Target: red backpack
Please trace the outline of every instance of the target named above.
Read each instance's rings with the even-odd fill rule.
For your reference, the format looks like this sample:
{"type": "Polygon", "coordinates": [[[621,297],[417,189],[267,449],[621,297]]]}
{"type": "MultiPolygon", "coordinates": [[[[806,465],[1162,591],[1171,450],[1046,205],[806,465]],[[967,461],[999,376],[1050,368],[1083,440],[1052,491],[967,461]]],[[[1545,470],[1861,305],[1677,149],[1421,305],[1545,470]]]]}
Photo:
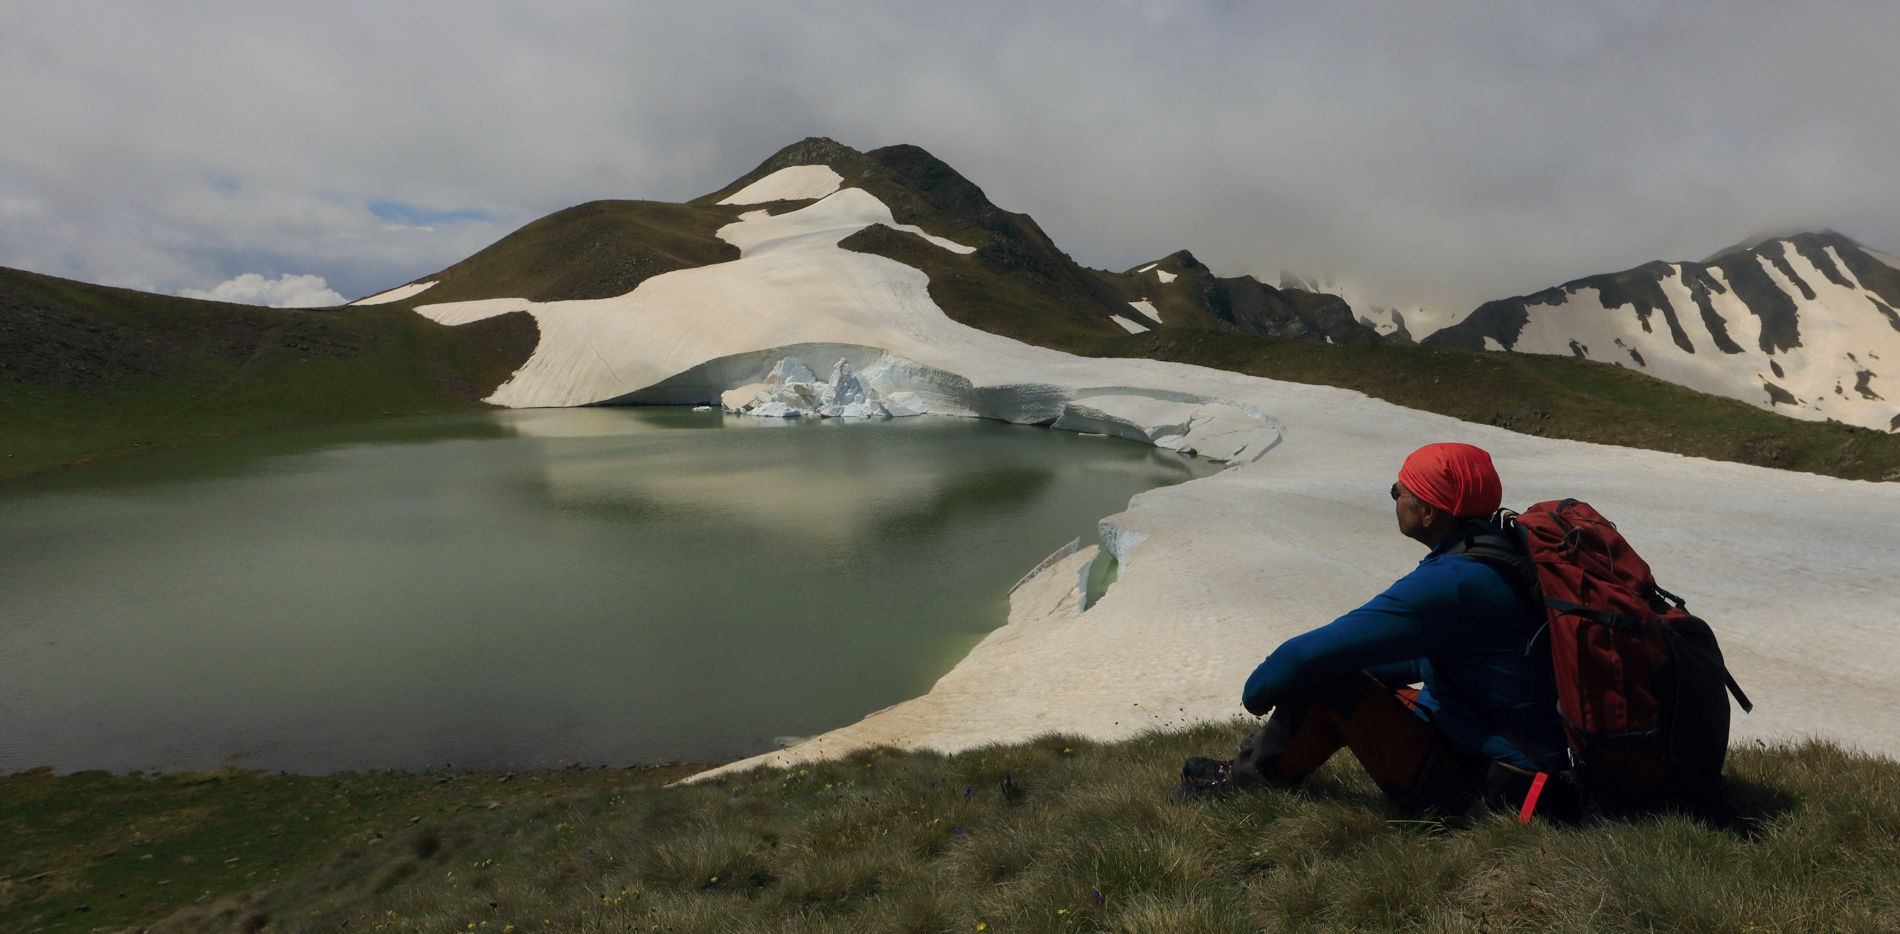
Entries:
{"type": "Polygon", "coordinates": [[[1535,504],[1518,515],[1502,509],[1496,518],[1516,554],[1503,554],[1482,535],[1467,542],[1469,554],[1511,565],[1528,584],[1545,611],[1560,716],[1569,742],[1572,767],[1584,799],[1595,809],[1612,814],[1672,805],[1699,808],[1719,797],[1729,732],[1729,692],[1745,712],[1753,706],[1727,670],[1711,627],[1685,609],[1683,600],[1657,586],[1648,564],[1630,547],[1612,523],[1585,502],[1569,499],[1535,504]]]}

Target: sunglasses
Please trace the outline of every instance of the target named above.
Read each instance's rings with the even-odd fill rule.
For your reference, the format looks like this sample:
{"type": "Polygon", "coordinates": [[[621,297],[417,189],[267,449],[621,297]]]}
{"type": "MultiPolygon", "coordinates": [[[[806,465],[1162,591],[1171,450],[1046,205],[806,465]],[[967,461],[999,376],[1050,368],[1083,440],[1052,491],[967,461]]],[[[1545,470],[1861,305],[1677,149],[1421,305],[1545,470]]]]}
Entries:
{"type": "Polygon", "coordinates": [[[1397,482],[1394,482],[1390,489],[1390,495],[1393,501],[1398,501],[1401,497],[1403,492],[1397,482]]]}

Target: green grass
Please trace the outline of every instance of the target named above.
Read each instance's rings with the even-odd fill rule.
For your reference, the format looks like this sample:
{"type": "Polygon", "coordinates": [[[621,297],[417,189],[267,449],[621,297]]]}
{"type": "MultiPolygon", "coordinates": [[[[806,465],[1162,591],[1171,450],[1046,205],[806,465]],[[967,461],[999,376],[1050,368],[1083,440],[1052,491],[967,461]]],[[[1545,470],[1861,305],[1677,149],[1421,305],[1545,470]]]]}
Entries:
{"type": "Polygon", "coordinates": [[[1106,282],[1075,267],[1060,264],[1024,245],[1020,238],[964,235],[966,240],[981,240],[974,254],[954,254],[915,235],[874,224],[839,241],[841,248],[881,256],[923,271],[929,278],[928,290],[933,302],[959,323],[1035,345],[1082,354],[1123,330],[1109,320],[1109,313],[1126,307],[1106,282]]]}
{"type": "Polygon", "coordinates": [[[1900,481],[1900,435],[1836,423],[1804,421],[1778,415],[1735,400],[1704,394],[1619,367],[1575,358],[1396,345],[1332,346],[1205,330],[1166,329],[1096,342],[1087,352],[1102,356],[1132,356],[1196,364],[1276,379],[1354,389],[1399,405],[1535,435],[1654,450],[1853,479],[1900,481]]]}
{"type": "Polygon", "coordinates": [[[1165,793],[1183,756],[1230,750],[1251,726],[1239,721],[1103,744],[1058,736],[949,756],[875,749],[832,762],[677,787],[653,787],[667,773],[585,771],[516,776],[470,773],[312,777],[227,774],[218,779],[24,775],[1,780],[9,845],[0,862],[0,909],[6,930],[81,931],[149,923],[148,931],[810,931],[1322,931],[1889,930],[1900,907],[1900,764],[1817,743],[1736,749],[1729,768],[1740,819],[1723,829],[1669,815],[1576,828],[1498,817],[1456,827],[1394,813],[1346,756],[1338,756],[1298,794],[1265,791],[1222,802],[1173,803],[1165,793]],[[998,788],[1007,772],[1028,792],[1012,802],[998,788]]]}
{"type": "MultiPolygon", "coordinates": [[[[209,905],[236,894],[301,879],[335,861],[349,862],[361,853],[398,854],[421,862],[439,845],[436,829],[478,812],[534,813],[548,801],[563,801],[582,790],[645,788],[692,770],[669,766],[640,770],[575,770],[532,773],[371,773],[328,776],[272,775],[226,770],[197,774],[123,775],[89,772],[56,777],[43,768],[0,780],[0,931],[80,932],[151,923],[184,907],[209,905]]],[[[373,889],[405,873],[401,861],[370,882],[373,889]]]]}
{"type": "Polygon", "coordinates": [[[506,297],[546,301],[610,298],[630,292],[646,279],[665,272],[739,259],[739,249],[716,237],[718,228],[735,221],[742,208],[605,199],[571,207],[536,220],[431,278],[437,284],[410,300],[394,304],[404,308],[415,304],[506,297]]]}

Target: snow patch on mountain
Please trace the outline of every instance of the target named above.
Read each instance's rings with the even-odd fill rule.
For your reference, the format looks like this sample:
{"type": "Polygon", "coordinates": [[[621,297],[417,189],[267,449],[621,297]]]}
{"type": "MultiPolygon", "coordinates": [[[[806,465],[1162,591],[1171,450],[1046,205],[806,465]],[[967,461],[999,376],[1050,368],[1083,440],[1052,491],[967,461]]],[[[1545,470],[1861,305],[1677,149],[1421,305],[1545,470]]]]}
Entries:
{"type": "Polygon", "coordinates": [[[1130,305],[1150,319],[1158,323],[1162,323],[1161,315],[1158,310],[1151,301],[1142,300],[1128,302],[1130,305]]]}
{"type": "Polygon", "coordinates": [[[736,223],[720,229],[717,235],[740,249],[743,255],[759,255],[778,250],[798,250],[801,242],[818,249],[835,246],[842,237],[876,223],[918,236],[950,252],[967,255],[976,251],[974,247],[928,233],[918,226],[896,223],[888,207],[866,190],[851,188],[838,191],[799,211],[759,217],[749,212],[736,223]]]}
{"type": "Polygon", "coordinates": [[[800,165],[783,168],[756,181],[717,203],[721,205],[746,205],[780,201],[811,200],[825,197],[839,190],[844,180],[833,168],[823,165],[800,165]]]}
{"type": "Polygon", "coordinates": [[[1157,268],[1161,265],[1158,261],[1136,269],[1135,274],[1147,273],[1152,271],[1161,284],[1170,284],[1178,278],[1177,274],[1164,269],[1157,268]]]}
{"type": "Polygon", "coordinates": [[[1580,356],[1637,369],[1696,390],[1738,399],[1784,414],[1811,420],[1828,419],[1888,431],[1900,416],[1900,330],[1859,282],[1833,246],[1823,252],[1835,268],[1825,271],[1789,241],[1770,241],[1752,259],[1768,282],[1798,310],[1796,345],[1772,351],[1773,340],[1763,341],[1763,319],[1746,304],[1728,275],[1720,268],[1669,264],[1658,280],[1664,304],[1641,315],[1632,302],[1616,302],[1592,286],[1570,287],[1557,303],[1525,302],[1527,319],[1511,351],[1580,356]]]}
{"type": "Polygon", "coordinates": [[[1148,327],[1126,317],[1119,315],[1110,315],[1111,319],[1125,330],[1132,334],[1139,333],[1144,333],[1150,330],[1148,327]]]}

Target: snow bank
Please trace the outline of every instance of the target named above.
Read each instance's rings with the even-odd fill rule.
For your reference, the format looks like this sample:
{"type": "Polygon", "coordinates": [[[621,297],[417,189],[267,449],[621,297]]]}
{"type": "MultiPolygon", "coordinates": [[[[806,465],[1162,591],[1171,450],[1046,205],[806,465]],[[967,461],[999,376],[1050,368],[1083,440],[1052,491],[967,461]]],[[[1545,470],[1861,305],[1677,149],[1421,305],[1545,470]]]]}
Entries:
{"type": "Polygon", "coordinates": [[[953,751],[1060,731],[1118,740],[1141,730],[1237,716],[1243,678],[1281,640],[1336,617],[1387,586],[1422,558],[1422,548],[1397,534],[1386,487],[1413,445],[1442,438],[1479,444],[1494,453],[1513,506],[1574,494],[1612,517],[1654,566],[1661,580],[1716,626],[1734,674],[1758,705],[1754,714],[1736,716],[1734,741],[1819,735],[1890,756],[1900,754],[1900,732],[1889,713],[1900,698],[1893,676],[1900,654],[1888,630],[1899,606],[1887,567],[1900,541],[1900,486],[1843,481],[1617,448],[1540,439],[1403,410],[1333,389],[1260,387],[1252,401],[1285,414],[1287,439],[1269,455],[1207,478],[1138,495],[1125,513],[1104,519],[1104,540],[1122,542],[1118,580],[1086,611],[1080,585],[1094,548],[1061,560],[1012,593],[1009,619],[925,694],[793,747],[733,764],[720,771],[796,763],[881,744],[953,751]]]}
{"type": "Polygon", "coordinates": [[[780,201],[804,200],[823,198],[838,190],[843,180],[836,171],[825,165],[804,165],[784,168],[765,176],[717,203],[721,205],[746,205],[780,201]]]}

